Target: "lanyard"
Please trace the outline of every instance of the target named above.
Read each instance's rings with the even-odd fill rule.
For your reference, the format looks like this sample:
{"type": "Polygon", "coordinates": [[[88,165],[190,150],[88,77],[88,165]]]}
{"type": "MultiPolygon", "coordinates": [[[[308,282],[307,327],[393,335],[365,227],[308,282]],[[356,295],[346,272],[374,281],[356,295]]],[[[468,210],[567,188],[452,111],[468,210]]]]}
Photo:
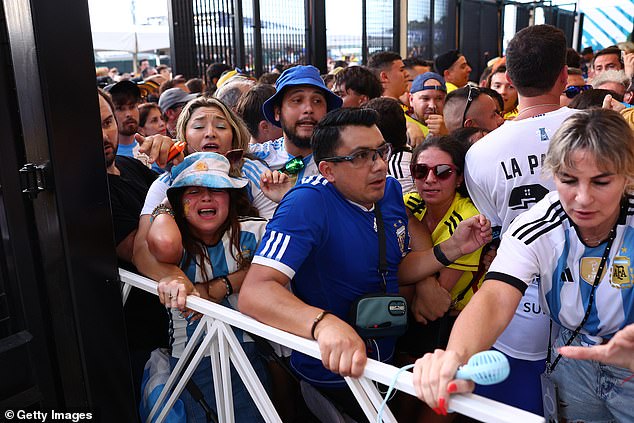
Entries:
{"type": "MultiPolygon", "coordinates": [[[[594,297],[596,289],[600,281],[605,265],[610,254],[611,248],[616,235],[616,224],[610,232],[608,238],[607,243],[596,274],[588,300],[588,305],[584,317],[579,325],[565,344],[565,346],[569,346],[577,336],[589,317],[594,301],[594,297]]],[[[546,373],[549,374],[554,371],[555,367],[561,358],[559,354],[551,366],[551,346],[552,320],[551,318],[550,325],[548,348],[546,362],[546,373]]]]}

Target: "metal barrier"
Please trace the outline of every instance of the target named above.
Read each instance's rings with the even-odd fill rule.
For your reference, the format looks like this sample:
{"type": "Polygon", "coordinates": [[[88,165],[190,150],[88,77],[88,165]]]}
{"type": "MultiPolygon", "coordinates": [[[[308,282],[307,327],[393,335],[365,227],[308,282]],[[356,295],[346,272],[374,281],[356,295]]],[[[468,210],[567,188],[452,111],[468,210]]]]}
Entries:
{"type": "MultiPolygon", "coordinates": [[[[320,355],[318,344],[314,341],[294,335],[266,325],[236,311],[194,296],[189,296],[186,304],[188,308],[204,315],[169,379],[147,421],[151,422],[160,409],[156,422],[161,423],[184,388],[187,381],[207,351],[211,352],[211,360],[219,422],[233,422],[233,403],[231,395],[230,363],[233,364],[266,422],[282,422],[231,329],[234,326],[261,337],[319,359],[320,355]],[[193,353],[193,357],[188,364],[188,359],[193,353]],[[171,395],[166,398],[172,389],[171,395]]],[[[474,394],[452,395],[448,407],[455,411],[478,420],[495,423],[536,423],[545,421],[542,417],[474,394]]],[[[398,371],[397,367],[369,359],[360,379],[345,378],[361,407],[371,422],[377,421],[377,414],[382,398],[372,381],[391,386],[398,371]]],[[[152,280],[120,268],[120,276],[123,283],[157,295],[156,282],[152,280]]],[[[411,372],[402,372],[395,381],[395,389],[415,396],[411,372]]],[[[386,406],[382,417],[384,422],[396,422],[395,418],[386,406]]]]}

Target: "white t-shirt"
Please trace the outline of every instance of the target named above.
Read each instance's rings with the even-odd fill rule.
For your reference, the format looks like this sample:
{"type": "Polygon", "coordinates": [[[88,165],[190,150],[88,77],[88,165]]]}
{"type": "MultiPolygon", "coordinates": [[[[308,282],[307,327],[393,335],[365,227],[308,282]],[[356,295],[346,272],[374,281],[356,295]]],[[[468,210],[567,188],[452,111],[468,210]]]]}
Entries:
{"type": "MultiPolygon", "coordinates": [[[[556,189],[552,178],[543,176],[541,171],[543,162],[550,140],[565,119],[574,114],[576,110],[564,107],[558,110],[526,119],[508,121],[473,145],[466,154],[465,181],[471,198],[479,211],[491,220],[491,224],[494,229],[494,235],[504,233],[513,219],[539,201],[549,192],[556,189]]],[[[525,360],[540,360],[546,357],[549,327],[549,319],[539,306],[538,285],[539,281],[535,281],[527,289],[516,311],[515,316],[507,328],[494,344],[495,348],[512,357],[525,360]]]]}
{"type": "MultiPolygon", "coordinates": [[[[249,144],[250,153],[254,155],[258,158],[265,161],[271,170],[281,170],[287,162],[295,157],[288,153],[285,146],[285,140],[283,136],[275,140],[267,141],[263,143],[253,144],[249,144]]],[[[291,175],[291,178],[294,178],[296,184],[306,176],[319,175],[318,169],[312,154],[301,158],[305,166],[295,175],[291,175]]]]}
{"type": "Polygon", "coordinates": [[[415,185],[411,176],[410,165],[412,157],[412,151],[399,151],[389,156],[388,163],[388,174],[397,179],[401,186],[404,194],[416,191],[415,185]]]}

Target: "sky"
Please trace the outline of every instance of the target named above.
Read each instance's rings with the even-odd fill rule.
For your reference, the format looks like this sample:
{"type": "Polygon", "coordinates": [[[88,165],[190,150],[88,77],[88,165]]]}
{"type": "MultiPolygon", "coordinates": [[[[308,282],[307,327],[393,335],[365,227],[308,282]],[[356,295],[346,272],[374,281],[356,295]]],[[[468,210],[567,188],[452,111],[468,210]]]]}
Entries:
{"type": "Polygon", "coordinates": [[[167,17],[168,13],[168,9],[167,0],[89,0],[89,9],[91,21],[91,26],[93,30],[113,29],[117,27],[124,27],[133,24],[132,13],[132,9],[136,10],[137,24],[146,24],[149,18],[158,17],[167,17]]]}
{"type": "MultiPolygon", "coordinates": [[[[148,18],[159,17],[168,17],[168,5],[167,0],[89,0],[89,8],[91,19],[91,27],[95,30],[113,29],[114,26],[124,27],[132,24],[132,9],[136,9],[137,23],[142,24],[147,22],[148,18]]],[[[354,33],[356,31],[361,32],[360,11],[361,0],[326,0],[326,8],[336,9],[337,13],[329,13],[328,31],[330,35],[354,33]],[[352,15],[360,19],[349,19],[352,15]]],[[[276,0],[262,0],[261,13],[269,15],[262,16],[262,20],[273,21],[283,20],[285,15],[281,13],[274,7],[276,0]]],[[[303,6],[303,2],[298,2],[299,5],[303,6]]],[[[245,7],[250,6],[245,3],[245,7]]]]}

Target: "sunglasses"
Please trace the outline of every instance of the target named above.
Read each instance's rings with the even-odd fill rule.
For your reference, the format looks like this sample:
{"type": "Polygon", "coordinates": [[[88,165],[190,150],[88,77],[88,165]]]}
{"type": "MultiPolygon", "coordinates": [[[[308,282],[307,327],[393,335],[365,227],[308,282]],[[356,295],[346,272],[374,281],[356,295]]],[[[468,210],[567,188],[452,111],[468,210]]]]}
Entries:
{"type": "Polygon", "coordinates": [[[460,126],[464,127],[464,124],[466,120],[466,116],[469,109],[474,100],[481,94],[481,90],[477,87],[469,86],[469,90],[467,100],[462,119],[462,125],[460,126]]]}
{"type": "Polygon", "coordinates": [[[446,180],[451,177],[452,174],[457,173],[458,169],[455,165],[451,164],[439,164],[435,166],[430,166],[423,164],[415,164],[410,167],[411,173],[414,179],[427,179],[430,171],[432,171],[436,178],[440,180],[446,180]]]}
{"type": "Polygon", "coordinates": [[[346,156],[335,156],[321,159],[322,161],[339,163],[340,162],[350,162],[353,168],[359,168],[369,164],[374,163],[379,156],[383,161],[387,161],[391,153],[391,144],[385,143],[377,149],[368,148],[364,148],[357,151],[346,156]]]}
{"type": "Polygon", "coordinates": [[[584,85],[582,86],[570,86],[566,88],[563,92],[566,96],[566,97],[571,99],[575,97],[582,92],[593,88],[592,85],[584,85]]]}
{"type": "Polygon", "coordinates": [[[283,169],[283,173],[290,175],[295,175],[299,173],[305,166],[302,156],[296,156],[284,164],[283,169]]]}

